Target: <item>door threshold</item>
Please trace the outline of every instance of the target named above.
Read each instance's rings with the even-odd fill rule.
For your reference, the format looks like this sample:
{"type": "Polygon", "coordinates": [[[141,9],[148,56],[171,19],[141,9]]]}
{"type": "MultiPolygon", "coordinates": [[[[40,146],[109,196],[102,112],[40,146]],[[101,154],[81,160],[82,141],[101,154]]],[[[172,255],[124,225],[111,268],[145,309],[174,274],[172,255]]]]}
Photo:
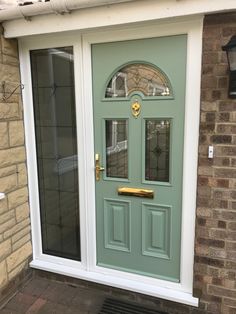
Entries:
{"type": "MultiPolygon", "coordinates": [[[[55,273],[62,275],[93,282],[100,284],[111,286],[117,288],[148,295],[159,298],[196,307],[198,306],[198,298],[193,297],[191,293],[179,290],[172,288],[161,287],[156,284],[150,284],[114,275],[109,274],[105,274],[101,272],[95,271],[90,271],[54,263],[42,260],[36,259],[30,263],[30,267],[37,269],[55,273]]],[[[97,266],[96,269],[100,269],[97,266]]]]}

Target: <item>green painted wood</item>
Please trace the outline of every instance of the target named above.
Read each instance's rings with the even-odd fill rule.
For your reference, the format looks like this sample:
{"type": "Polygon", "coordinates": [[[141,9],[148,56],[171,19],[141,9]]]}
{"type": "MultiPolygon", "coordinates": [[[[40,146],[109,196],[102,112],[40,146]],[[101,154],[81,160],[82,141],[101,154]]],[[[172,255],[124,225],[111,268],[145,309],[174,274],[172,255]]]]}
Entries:
{"type": "Polygon", "coordinates": [[[113,208],[113,224],[112,222],[113,228],[113,235],[114,241],[123,242],[124,242],[125,224],[125,220],[124,211],[121,207],[115,206],[113,208]]]}
{"type": "Polygon", "coordinates": [[[142,206],[142,251],[143,255],[145,255],[165,259],[170,259],[170,236],[171,222],[170,218],[171,212],[171,207],[167,206],[143,203],[142,206]]]}
{"type": "Polygon", "coordinates": [[[108,249],[126,251],[130,251],[130,228],[131,230],[130,221],[130,202],[118,201],[115,199],[104,199],[104,233],[105,247],[108,249]]]}
{"type": "Polygon", "coordinates": [[[162,213],[157,213],[153,212],[151,215],[151,229],[150,227],[151,233],[151,245],[149,246],[156,248],[163,248],[165,239],[164,240],[165,234],[165,229],[164,214],[162,213]]]}
{"type": "MultiPolygon", "coordinates": [[[[95,152],[101,155],[101,165],[105,166],[106,155],[105,150],[105,119],[128,119],[128,179],[107,178],[103,172],[101,180],[96,183],[97,264],[106,267],[178,282],[180,277],[181,224],[182,202],[182,182],[183,160],[184,128],[186,53],[187,35],[174,36],[92,45],[94,117],[95,152]],[[173,90],[173,97],[164,98],[159,97],[144,99],[140,93],[135,94],[129,99],[108,99],[104,100],[105,90],[111,75],[125,64],[138,61],[153,64],[159,68],[169,77],[173,90]],[[170,161],[170,183],[145,181],[144,169],[145,157],[145,119],[163,118],[171,120],[170,161]],[[144,205],[148,208],[149,204],[155,208],[165,206],[167,207],[169,223],[164,226],[169,249],[169,258],[164,254],[145,254],[143,247],[143,237],[144,229],[142,209],[144,205]],[[115,225],[113,232],[119,239],[118,232],[121,219],[116,217],[110,222],[105,218],[104,202],[105,198],[112,198],[113,202],[126,201],[130,201],[130,221],[124,223],[130,227],[130,248],[125,251],[115,249],[112,245],[106,245],[106,228],[112,232],[112,224],[115,225]],[[117,195],[117,188],[123,186],[134,187],[154,190],[154,199],[149,199],[117,195]],[[141,112],[137,120],[132,116],[131,105],[136,98],[141,105],[141,112]]],[[[152,233],[156,237],[164,233],[160,230],[152,233]]],[[[161,243],[162,239],[152,239],[153,243],[161,243]]],[[[152,223],[158,227],[159,222],[152,223]]],[[[123,218],[127,219],[128,215],[123,218]]]]}

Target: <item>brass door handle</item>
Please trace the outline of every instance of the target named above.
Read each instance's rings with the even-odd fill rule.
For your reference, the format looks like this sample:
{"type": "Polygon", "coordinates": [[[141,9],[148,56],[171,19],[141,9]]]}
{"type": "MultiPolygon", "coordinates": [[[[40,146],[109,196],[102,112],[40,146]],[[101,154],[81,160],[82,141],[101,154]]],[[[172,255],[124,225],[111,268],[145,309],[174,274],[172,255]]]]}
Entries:
{"type": "Polygon", "coordinates": [[[95,154],[95,173],[96,181],[99,181],[100,179],[100,172],[105,170],[105,168],[101,167],[100,164],[100,156],[99,154],[95,154]]]}

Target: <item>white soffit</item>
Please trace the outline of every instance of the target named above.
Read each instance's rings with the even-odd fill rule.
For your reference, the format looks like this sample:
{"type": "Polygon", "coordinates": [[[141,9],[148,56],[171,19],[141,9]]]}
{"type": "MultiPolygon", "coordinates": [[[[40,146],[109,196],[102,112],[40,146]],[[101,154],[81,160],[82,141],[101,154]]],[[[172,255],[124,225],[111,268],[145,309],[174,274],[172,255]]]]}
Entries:
{"type": "MultiPolygon", "coordinates": [[[[7,6],[5,4],[5,9],[0,11],[0,22],[25,18],[27,19],[35,16],[49,14],[61,14],[70,13],[71,11],[91,7],[95,7],[107,5],[110,5],[114,3],[128,2],[133,1],[139,1],[137,0],[17,0],[17,3],[15,0],[15,5],[7,6]]],[[[13,3],[12,0],[0,0],[0,9],[2,9],[1,3],[11,1],[11,5],[13,3]]]]}
{"type": "Polygon", "coordinates": [[[140,22],[151,21],[176,17],[182,17],[196,15],[201,15],[219,12],[227,12],[236,10],[236,0],[230,0],[225,1],[219,0],[137,0],[131,2],[108,5],[96,7],[79,9],[70,13],[58,14],[37,15],[29,19],[18,19],[4,22],[3,24],[5,31],[4,35],[8,38],[32,35],[54,33],[73,30],[81,30],[90,29],[98,27],[102,27],[119,25],[140,22]]]}

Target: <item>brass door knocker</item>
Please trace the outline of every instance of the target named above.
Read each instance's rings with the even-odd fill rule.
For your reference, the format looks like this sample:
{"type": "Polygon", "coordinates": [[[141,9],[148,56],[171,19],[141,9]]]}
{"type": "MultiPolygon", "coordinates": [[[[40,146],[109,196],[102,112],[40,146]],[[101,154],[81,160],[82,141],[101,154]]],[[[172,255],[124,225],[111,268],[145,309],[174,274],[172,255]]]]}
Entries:
{"type": "Polygon", "coordinates": [[[132,114],[136,119],[139,115],[141,110],[141,106],[136,98],[135,102],[131,105],[132,113],[132,114]]]}

